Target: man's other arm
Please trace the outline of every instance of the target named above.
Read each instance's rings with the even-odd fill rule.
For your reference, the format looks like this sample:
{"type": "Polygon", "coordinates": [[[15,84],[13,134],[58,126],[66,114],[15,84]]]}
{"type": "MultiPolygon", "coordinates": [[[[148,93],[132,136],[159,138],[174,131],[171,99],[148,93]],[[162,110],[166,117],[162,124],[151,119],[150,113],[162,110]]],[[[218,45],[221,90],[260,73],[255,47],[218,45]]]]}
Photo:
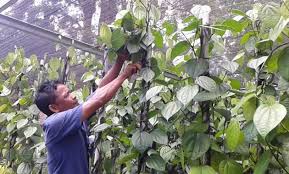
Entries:
{"type": "Polygon", "coordinates": [[[129,55],[124,54],[120,54],[122,55],[119,55],[115,63],[112,67],[106,74],[101,81],[99,85],[99,89],[100,88],[104,86],[112,81],[118,76],[121,69],[124,63],[128,56],[129,55]]]}

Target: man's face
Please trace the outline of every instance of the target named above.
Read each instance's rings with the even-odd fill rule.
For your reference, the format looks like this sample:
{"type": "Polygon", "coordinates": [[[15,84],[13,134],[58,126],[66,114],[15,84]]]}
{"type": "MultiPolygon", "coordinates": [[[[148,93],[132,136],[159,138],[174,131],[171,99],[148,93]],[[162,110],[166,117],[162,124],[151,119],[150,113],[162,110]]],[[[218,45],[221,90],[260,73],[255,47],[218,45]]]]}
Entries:
{"type": "Polygon", "coordinates": [[[73,108],[79,104],[75,96],[72,94],[71,93],[69,89],[66,85],[62,84],[58,84],[55,93],[56,97],[55,104],[59,112],[65,111],[73,108]]]}

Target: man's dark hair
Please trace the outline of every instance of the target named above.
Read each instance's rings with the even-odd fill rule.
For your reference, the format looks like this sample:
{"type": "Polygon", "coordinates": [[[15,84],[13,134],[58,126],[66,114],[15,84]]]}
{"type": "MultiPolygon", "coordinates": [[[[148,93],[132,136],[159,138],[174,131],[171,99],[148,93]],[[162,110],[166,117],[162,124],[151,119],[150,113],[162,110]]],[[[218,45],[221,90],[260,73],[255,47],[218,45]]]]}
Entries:
{"type": "Polygon", "coordinates": [[[38,90],[36,95],[35,102],[35,103],[40,110],[42,112],[48,116],[52,115],[54,113],[49,109],[49,105],[54,103],[56,99],[55,90],[56,92],[57,86],[57,85],[62,84],[60,81],[56,80],[54,81],[47,81],[42,84],[38,90]]]}

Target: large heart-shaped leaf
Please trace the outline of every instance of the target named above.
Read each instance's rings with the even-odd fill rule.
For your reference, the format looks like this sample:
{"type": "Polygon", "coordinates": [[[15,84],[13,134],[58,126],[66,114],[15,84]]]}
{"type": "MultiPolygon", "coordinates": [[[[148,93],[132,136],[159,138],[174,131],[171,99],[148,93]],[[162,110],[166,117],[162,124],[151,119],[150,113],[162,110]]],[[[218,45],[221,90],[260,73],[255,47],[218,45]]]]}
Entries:
{"type": "Polygon", "coordinates": [[[190,44],[186,41],[182,41],[178,43],[177,43],[172,50],[171,55],[171,59],[173,59],[178,56],[183,54],[189,50],[190,46],[190,44]]]}
{"type": "Polygon", "coordinates": [[[134,28],[134,21],[133,17],[129,11],[123,18],[122,21],[122,26],[125,30],[130,31],[132,31],[134,28]]]}
{"type": "Polygon", "coordinates": [[[192,159],[196,159],[200,157],[207,152],[210,146],[210,139],[208,136],[208,135],[201,133],[194,133],[191,131],[187,131],[183,136],[182,143],[185,153],[190,153],[192,159]]]}
{"type": "Polygon", "coordinates": [[[123,46],[125,42],[125,36],[124,32],[120,29],[116,29],[116,30],[112,32],[111,42],[112,46],[113,49],[117,50],[123,46]]]}
{"type": "Polygon", "coordinates": [[[142,131],[142,132],[138,130],[138,131],[135,132],[132,137],[132,143],[135,148],[142,152],[146,150],[147,148],[152,146],[153,141],[152,137],[149,133],[142,131]]]}
{"type": "Polygon", "coordinates": [[[143,68],[140,72],[141,75],[143,79],[147,82],[151,81],[154,77],[155,75],[155,73],[149,68],[143,68]]]}
{"type": "Polygon", "coordinates": [[[209,65],[208,61],[201,59],[191,59],[185,63],[184,66],[186,73],[190,75],[191,77],[195,78],[203,74],[207,71],[208,71],[209,67],[209,65]]]}
{"type": "Polygon", "coordinates": [[[212,79],[206,76],[201,76],[197,78],[195,82],[197,83],[195,84],[197,84],[203,88],[211,92],[213,92],[217,90],[217,86],[216,82],[212,79]]]}
{"type": "Polygon", "coordinates": [[[103,42],[104,43],[108,45],[106,46],[111,46],[111,41],[112,33],[110,29],[106,24],[102,24],[100,28],[100,37],[103,42]]]}
{"type": "Polygon", "coordinates": [[[168,142],[168,138],[167,134],[163,131],[159,129],[154,129],[156,130],[153,130],[150,134],[153,140],[154,141],[160,144],[167,144],[168,142]]]}
{"type": "Polygon", "coordinates": [[[199,91],[199,87],[196,85],[192,86],[188,85],[182,88],[177,92],[177,96],[178,100],[184,104],[185,105],[187,105],[195,96],[198,92],[199,91]]]}
{"type": "Polygon", "coordinates": [[[151,88],[146,92],[146,100],[150,100],[153,96],[154,97],[159,94],[162,90],[164,86],[155,86],[151,88]]]}
{"type": "Polygon", "coordinates": [[[25,137],[28,138],[35,134],[37,130],[37,128],[35,127],[28,127],[24,132],[25,137]]]}
{"type": "Polygon", "coordinates": [[[238,69],[239,65],[238,63],[231,61],[223,61],[220,65],[226,70],[230,72],[231,73],[233,73],[238,69]]]}
{"type": "Polygon", "coordinates": [[[168,146],[164,146],[162,147],[161,147],[160,151],[160,155],[164,160],[168,162],[168,161],[173,160],[176,154],[176,150],[168,146]]]}
{"type": "Polygon", "coordinates": [[[165,169],[166,163],[163,158],[156,154],[152,154],[154,155],[149,156],[146,162],[147,167],[160,171],[164,171],[165,169]]]}
{"type": "Polygon", "coordinates": [[[162,111],[162,115],[168,120],[181,109],[181,104],[177,101],[171,101],[173,102],[169,102],[162,111]]]}
{"type": "Polygon", "coordinates": [[[17,124],[17,129],[19,129],[23,127],[28,123],[28,119],[22,119],[18,121],[17,124]]]}
{"type": "Polygon", "coordinates": [[[286,116],[287,112],[286,108],[282,105],[278,103],[277,103],[269,105],[270,104],[261,104],[257,109],[254,115],[254,119],[253,120],[257,130],[262,137],[266,137],[266,135],[278,125],[283,119],[286,116]]]}
{"type": "Polygon", "coordinates": [[[22,162],[17,168],[17,174],[27,174],[31,172],[31,169],[28,163],[26,163],[22,162]]]}
{"type": "Polygon", "coordinates": [[[253,69],[257,70],[261,64],[265,62],[268,58],[268,56],[265,56],[261,57],[257,59],[253,59],[248,62],[247,66],[253,69]]]}

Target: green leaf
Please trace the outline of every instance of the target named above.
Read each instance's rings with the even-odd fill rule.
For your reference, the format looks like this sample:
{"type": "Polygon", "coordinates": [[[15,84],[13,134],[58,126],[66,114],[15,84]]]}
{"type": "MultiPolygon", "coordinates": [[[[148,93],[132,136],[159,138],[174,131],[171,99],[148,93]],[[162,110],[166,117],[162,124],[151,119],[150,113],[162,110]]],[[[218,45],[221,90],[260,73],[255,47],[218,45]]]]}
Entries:
{"type": "Polygon", "coordinates": [[[238,63],[231,61],[223,61],[220,65],[222,66],[220,67],[224,67],[223,68],[231,73],[233,73],[238,69],[239,65],[238,63]]]}
{"type": "Polygon", "coordinates": [[[186,73],[190,75],[191,77],[195,78],[203,74],[207,71],[208,71],[209,67],[209,65],[208,61],[201,59],[191,59],[185,63],[184,66],[186,73]]]}
{"type": "Polygon", "coordinates": [[[266,135],[278,125],[283,119],[286,116],[287,112],[286,108],[282,105],[278,103],[276,103],[271,105],[265,104],[261,104],[257,109],[254,115],[254,116],[253,120],[257,130],[262,137],[266,137],[266,135]]]}
{"type": "Polygon", "coordinates": [[[154,141],[160,144],[167,144],[168,142],[168,138],[167,134],[163,131],[159,129],[154,129],[156,130],[153,130],[150,134],[153,140],[154,141]]]}
{"type": "Polygon", "coordinates": [[[192,86],[188,85],[180,89],[177,93],[177,99],[181,102],[182,102],[183,105],[187,105],[195,96],[199,91],[199,87],[196,85],[192,86]]]}
{"type": "Polygon", "coordinates": [[[87,72],[86,72],[82,75],[81,79],[84,83],[95,79],[95,76],[93,72],[89,71],[87,72]]]}
{"type": "Polygon", "coordinates": [[[22,162],[17,168],[17,174],[27,174],[31,173],[31,169],[29,165],[29,164],[22,162]]]}
{"type": "Polygon", "coordinates": [[[52,70],[53,71],[57,71],[60,67],[61,62],[60,61],[58,58],[53,58],[49,60],[49,66],[52,70]]]}
{"type": "Polygon", "coordinates": [[[146,16],[146,8],[141,5],[140,6],[136,6],[134,9],[134,16],[138,19],[144,19],[146,16]]]}
{"type": "Polygon", "coordinates": [[[261,156],[259,160],[258,160],[256,165],[254,169],[254,174],[265,174],[266,172],[271,159],[271,155],[270,151],[265,151],[261,156]]]}
{"type": "Polygon", "coordinates": [[[232,19],[228,19],[226,20],[221,24],[224,26],[225,26],[230,30],[236,32],[241,32],[243,31],[243,27],[241,23],[232,19]]]}
{"type": "Polygon", "coordinates": [[[122,21],[122,26],[125,30],[129,31],[133,31],[134,29],[134,24],[133,15],[132,17],[131,13],[128,12],[123,18],[122,21]]]}
{"type": "Polygon", "coordinates": [[[27,126],[28,120],[29,119],[20,119],[22,120],[18,120],[17,125],[17,129],[19,129],[25,126],[26,124],[27,126]]]}
{"type": "Polygon", "coordinates": [[[166,21],[166,22],[163,23],[163,26],[166,30],[166,35],[170,36],[168,35],[170,35],[175,31],[176,27],[175,25],[170,23],[166,21]]]}
{"type": "Polygon", "coordinates": [[[235,89],[239,90],[241,88],[241,84],[240,80],[234,79],[230,79],[229,82],[230,80],[230,84],[233,89],[235,89]]]}
{"type": "Polygon", "coordinates": [[[125,43],[126,39],[125,41],[125,36],[124,32],[120,29],[119,28],[117,29],[116,30],[112,32],[112,36],[111,40],[112,48],[116,50],[117,50],[122,47],[125,43]]]}
{"type": "Polygon", "coordinates": [[[163,37],[161,33],[159,32],[161,31],[155,31],[155,30],[151,33],[153,34],[156,47],[161,48],[159,49],[163,48],[163,37]]]}
{"type": "Polygon", "coordinates": [[[71,46],[70,48],[69,46],[68,53],[68,57],[72,59],[76,57],[76,52],[75,48],[71,46]]]}
{"type": "Polygon", "coordinates": [[[245,142],[250,143],[251,143],[257,140],[258,132],[253,122],[254,121],[252,121],[248,122],[244,127],[243,130],[245,137],[245,142]]]}
{"type": "Polygon", "coordinates": [[[281,52],[280,50],[276,51],[275,51],[272,56],[268,58],[268,60],[266,62],[267,69],[269,73],[276,73],[278,70],[278,62],[281,52]]]}
{"type": "Polygon", "coordinates": [[[111,47],[111,42],[112,34],[111,30],[106,24],[102,24],[100,28],[100,37],[103,43],[104,43],[109,47],[111,47]]]}
{"type": "Polygon", "coordinates": [[[284,18],[282,15],[278,23],[276,24],[278,25],[275,25],[274,29],[270,31],[269,35],[269,39],[273,41],[274,43],[278,37],[282,32],[288,23],[289,22],[289,18],[284,18]]]}
{"type": "Polygon", "coordinates": [[[35,134],[37,130],[37,127],[33,127],[31,126],[27,128],[24,132],[25,137],[28,138],[35,134]]]}
{"type": "Polygon", "coordinates": [[[139,154],[139,152],[138,154],[135,150],[135,152],[131,152],[130,154],[126,154],[122,156],[122,154],[117,160],[117,164],[121,165],[119,164],[125,164],[127,162],[133,161],[132,160],[137,158],[139,154]]]}
{"type": "Polygon", "coordinates": [[[182,145],[186,155],[187,153],[191,154],[191,157],[193,160],[198,158],[205,154],[208,150],[210,146],[210,139],[208,136],[208,135],[201,133],[195,133],[191,131],[188,131],[184,133],[182,141],[182,145]]]}
{"type": "Polygon", "coordinates": [[[241,37],[240,44],[241,46],[247,43],[251,37],[256,35],[254,31],[250,31],[246,33],[245,33],[242,38],[241,37]]]}
{"type": "Polygon", "coordinates": [[[104,131],[105,130],[111,126],[105,123],[101,123],[103,124],[98,124],[94,126],[91,130],[95,132],[95,133],[104,131]]]}
{"type": "Polygon", "coordinates": [[[257,98],[255,97],[251,98],[249,100],[245,101],[242,107],[243,109],[243,114],[246,120],[248,121],[253,120],[253,117],[257,107],[257,98]]]}
{"type": "Polygon", "coordinates": [[[116,52],[117,51],[112,50],[114,49],[109,49],[108,52],[108,57],[109,63],[113,63],[115,60],[116,62],[116,60],[118,56],[116,52]]]}
{"type": "Polygon", "coordinates": [[[268,58],[268,56],[265,56],[255,59],[250,60],[247,65],[248,67],[253,69],[258,70],[259,66],[265,62],[266,62],[266,61],[268,58]]]}
{"type": "Polygon", "coordinates": [[[11,92],[11,90],[6,87],[7,86],[2,85],[2,89],[0,93],[0,96],[3,97],[8,96],[11,92]]]}
{"type": "Polygon", "coordinates": [[[147,82],[148,82],[152,81],[155,75],[155,73],[149,68],[145,68],[141,69],[140,73],[142,78],[147,82]]]}
{"type": "Polygon", "coordinates": [[[177,101],[173,101],[171,102],[170,102],[167,104],[165,106],[161,113],[162,113],[162,114],[166,119],[167,120],[168,120],[181,109],[181,104],[177,101]]]}
{"type": "Polygon", "coordinates": [[[170,161],[174,159],[176,154],[176,150],[168,146],[162,146],[160,150],[160,155],[166,162],[170,161]]]}
{"type": "Polygon", "coordinates": [[[262,40],[258,42],[257,42],[255,47],[260,51],[262,51],[271,50],[273,45],[273,41],[268,39],[264,40],[262,40]]]}
{"type": "Polygon", "coordinates": [[[212,101],[219,97],[220,97],[220,93],[218,92],[210,92],[202,91],[200,92],[195,96],[193,100],[199,102],[208,101],[212,101]]]}
{"type": "Polygon", "coordinates": [[[241,165],[236,162],[232,160],[224,160],[220,163],[219,168],[220,174],[241,174],[243,173],[243,169],[241,165]]]}
{"type": "Polygon", "coordinates": [[[146,162],[146,166],[153,169],[160,171],[165,171],[166,163],[159,155],[154,154],[150,156],[149,156],[146,162]]]}
{"type": "Polygon", "coordinates": [[[152,146],[153,141],[152,136],[148,133],[143,131],[141,132],[138,130],[133,134],[132,139],[132,143],[135,148],[142,152],[144,152],[147,148],[152,146]]]}
{"type": "Polygon", "coordinates": [[[51,80],[55,80],[59,78],[59,76],[58,72],[49,70],[48,73],[48,79],[51,80]]]}
{"type": "Polygon", "coordinates": [[[190,23],[182,30],[185,31],[191,31],[198,28],[201,23],[201,21],[195,17],[193,17],[192,19],[191,17],[190,23]]]}
{"type": "Polygon", "coordinates": [[[237,114],[238,110],[242,107],[244,103],[251,99],[252,98],[257,96],[253,93],[248,93],[250,94],[246,94],[245,97],[244,95],[240,102],[238,102],[238,103],[231,111],[233,115],[237,114]]]}
{"type": "Polygon", "coordinates": [[[201,76],[197,78],[195,82],[197,84],[204,89],[208,90],[208,91],[212,92],[216,91],[218,87],[217,86],[216,82],[212,79],[206,76],[201,76]]]}
{"type": "Polygon", "coordinates": [[[194,166],[196,167],[192,167],[190,170],[189,174],[217,174],[213,168],[209,166],[194,166]]]}
{"type": "Polygon", "coordinates": [[[150,14],[151,12],[150,17],[151,17],[155,20],[153,21],[157,21],[156,22],[160,20],[161,14],[160,10],[154,5],[151,5],[151,7],[150,14]]]}
{"type": "Polygon", "coordinates": [[[15,124],[13,123],[9,123],[6,127],[7,132],[9,133],[13,131],[15,127],[15,124]]]}
{"type": "Polygon", "coordinates": [[[134,43],[130,42],[128,42],[127,47],[127,49],[130,54],[137,53],[138,53],[141,48],[139,45],[139,44],[134,43]]]}
{"type": "Polygon", "coordinates": [[[171,59],[173,59],[178,56],[184,54],[189,50],[191,46],[190,45],[187,41],[182,41],[178,43],[177,43],[172,50],[171,55],[171,59]]]}
{"type": "Polygon", "coordinates": [[[230,124],[229,124],[227,129],[226,130],[226,144],[229,150],[234,151],[240,143],[240,139],[242,138],[242,131],[241,133],[239,122],[235,120],[231,120],[230,124]]]}
{"type": "Polygon", "coordinates": [[[289,65],[289,47],[287,47],[283,49],[280,54],[278,60],[278,70],[281,76],[288,81],[289,81],[289,67],[288,69],[289,65]]]}
{"type": "Polygon", "coordinates": [[[151,99],[153,97],[159,94],[162,90],[164,86],[155,86],[151,88],[147,91],[146,95],[146,99],[147,101],[151,99]]]}

